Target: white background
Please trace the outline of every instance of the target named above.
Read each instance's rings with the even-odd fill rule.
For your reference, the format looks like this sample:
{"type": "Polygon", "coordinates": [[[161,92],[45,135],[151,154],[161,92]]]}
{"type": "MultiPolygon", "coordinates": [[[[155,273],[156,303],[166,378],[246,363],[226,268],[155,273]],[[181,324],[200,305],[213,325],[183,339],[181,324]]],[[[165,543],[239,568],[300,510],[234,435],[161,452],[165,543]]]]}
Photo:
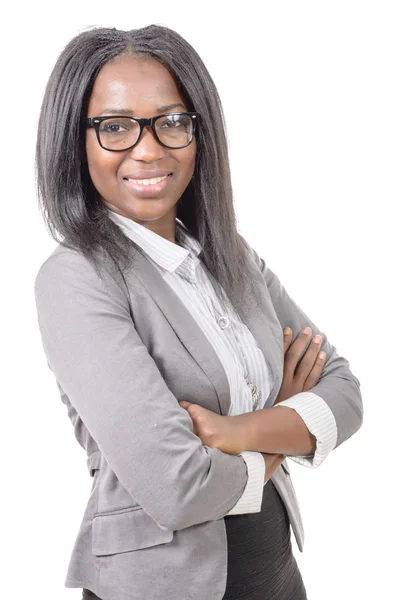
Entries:
{"type": "Polygon", "coordinates": [[[2,598],[81,599],[80,590],[63,588],[68,562],[92,483],[82,448],[78,444],[43,353],[36,318],[33,284],[38,269],[56,245],[47,232],[39,212],[34,185],[34,153],[37,120],[45,85],[59,53],[72,37],[92,25],[132,29],[155,23],[174,28],[197,49],[217,85],[227,120],[234,192],[240,231],[276,273],[292,297],[350,362],[351,369],[361,381],[365,410],[364,425],[356,435],[332,453],[320,468],[313,470],[291,463],[292,475],[302,508],[306,536],[304,553],[299,554],[293,535],[292,542],[310,600],[340,600],[399,597],[398,566],[399,511],[397,447],[399,421],[398,348],[399,327],[398,230],[400,129],[399,65],[400,47],[398,2],[343,1],[217,2],[86,2],[13,4],[4,17],[2,36],[2,215],[2,337],[3,341],[2,378],[3,421],[2,436],[2,546],[7,558],[0,583],[2,598]]]}

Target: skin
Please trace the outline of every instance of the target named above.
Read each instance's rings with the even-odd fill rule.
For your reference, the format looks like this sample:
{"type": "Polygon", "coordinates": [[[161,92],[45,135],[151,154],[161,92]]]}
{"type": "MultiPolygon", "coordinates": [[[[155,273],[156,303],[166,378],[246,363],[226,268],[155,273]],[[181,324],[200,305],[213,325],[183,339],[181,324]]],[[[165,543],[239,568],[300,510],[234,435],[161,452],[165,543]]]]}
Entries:
{"type": "MultiPolygon", "coordinates": [[[[264,482],[268,480],[287,456],[312,456],[316,449],[316,439],[309,431],[301,417],[290,407],[269,408],[233,416],[223,416],[192,403],[182,401],[178,403],[189,413],[193,423],[193,431],[201,440],[203,445],[217,448],[224,452],[235,455],[247,450],[262,452],[266,467],[264,482]]],[[[301,360],[300,358],[311,337],[311,332],[301,331],[293,342],[293,334],[291,328],[285,328],[284,332],[289,331],[284,337],[284,371],[282,384],[274,405],[298,393],[310,390],[319,380],[326,358],[326,354],[320,359],[319,352],[322,340],[315,336],[301,360]],[[297,365],[296,375],[294,372],[297,365]]]]}
{"type": "MultiPolygon", "coordinates": [[[[196,146],[195,136],[189,146],[179,149],[169,149],[158,143],[150,127],[146,127],[137,145],[132,149],[122,152],[112,152],[105,150],[99,145],[94,128],[86,129],[86,152],[90,176],[105,205],[111,210],[133,220],[176,244],[175,235],[177,203],[192,178],[195,166],[196,146]],[[123,176],[144,169],[166,169],[173,173],[166,190],[157,199],[142,198],[126,187],[123,180],[123,176]]],[[[169,112],[183,112],[188,110],[172,76],[166,68],[153,58],[124,56],[116,59],[102,67],[95,81],[89,102],[87,116],[96,117],[108,114],[105,109],[131,109],[131,116],[140,117],[150,117],[169,112]],[[179,104],[167,110],[159,110],[162,106],[179,104]]]]}

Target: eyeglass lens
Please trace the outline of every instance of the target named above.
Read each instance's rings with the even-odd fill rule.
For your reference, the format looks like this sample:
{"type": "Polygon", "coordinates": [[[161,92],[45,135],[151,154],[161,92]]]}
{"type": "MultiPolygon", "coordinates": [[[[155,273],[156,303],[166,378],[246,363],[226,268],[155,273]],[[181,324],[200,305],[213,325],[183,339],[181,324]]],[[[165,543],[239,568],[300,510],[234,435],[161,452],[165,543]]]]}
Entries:
{"type": "MultiPolygon", "coordinates": [[[[140,130],[140,127],[138,122],[128,117],[111,117],[100,122],[99,133],[101,143],[104,148],[112,150],[122,150],[128,148],[137,142],[140,130]]],[[[171,148],[175,148],[187,145],[191,139],[193,130],[193,126],[191,117],[187,115],[171,114],[157,119],[155,122],[155,127],[157,135],[160,141],[171,148]]]]}

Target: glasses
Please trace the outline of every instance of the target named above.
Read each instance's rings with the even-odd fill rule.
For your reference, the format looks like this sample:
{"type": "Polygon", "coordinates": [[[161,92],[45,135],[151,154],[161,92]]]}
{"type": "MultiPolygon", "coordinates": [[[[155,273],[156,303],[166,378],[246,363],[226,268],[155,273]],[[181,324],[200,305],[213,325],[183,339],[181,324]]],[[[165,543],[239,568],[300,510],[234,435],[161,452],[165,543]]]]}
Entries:
{"type": "Polygon", "coordinates": [[[183,148],[192,143],[200,113],[192,112],[183,112],[159,115],[151,118],[141,118],[121,116],[107,116],[88,118],[83,120],[88,128],[94,127],[99,144],[103,149],[114,152],[124,151],[133,148],[140,140],[144,127],[150,126],[157,140],[162,146],[175,149],[183,148]]]}

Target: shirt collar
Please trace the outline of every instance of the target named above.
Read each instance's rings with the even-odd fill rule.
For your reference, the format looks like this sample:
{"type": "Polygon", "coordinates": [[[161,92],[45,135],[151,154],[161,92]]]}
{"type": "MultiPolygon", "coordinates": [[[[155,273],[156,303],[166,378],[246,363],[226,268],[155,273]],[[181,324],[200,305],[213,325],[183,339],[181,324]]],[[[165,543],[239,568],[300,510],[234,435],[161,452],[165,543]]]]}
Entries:
{"type": "Polygon", "coordinates": [[[161,267],[171,273],[175,271],[180,275],[192,281],[196,280],[195,270],[197,265],[200,261],[198,257],[201,251],[201,246],[197,240],[191,235],[181,221],[176,218],[176,238],[180,245],[174,243],[168,240],[144,226],[107,208],[109,217],[120,227],[122,231],[144,251],[148,256],[151,259],[161,267]]]}

